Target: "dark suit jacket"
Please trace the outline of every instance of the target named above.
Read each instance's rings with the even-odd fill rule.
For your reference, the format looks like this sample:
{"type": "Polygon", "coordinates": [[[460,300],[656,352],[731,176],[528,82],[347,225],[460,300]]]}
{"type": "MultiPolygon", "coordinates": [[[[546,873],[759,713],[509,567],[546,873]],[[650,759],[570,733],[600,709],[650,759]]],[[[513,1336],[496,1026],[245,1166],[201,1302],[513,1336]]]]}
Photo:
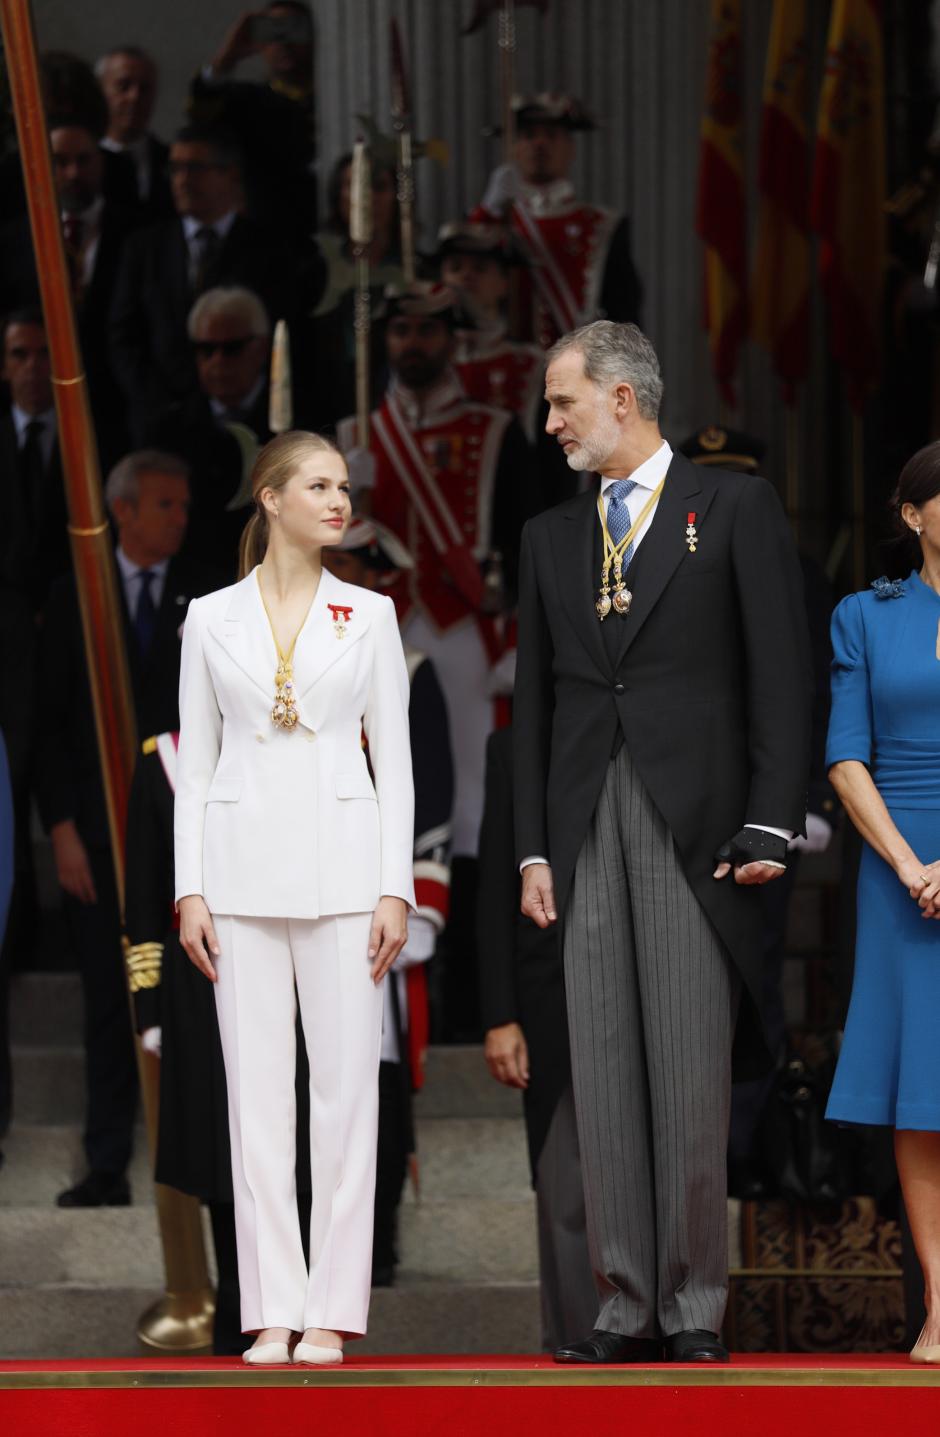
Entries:
{"type": "Polygon", "coordinates": [[[514,850],[512,729],[494,731],[487,743],[485,804],[480,834],[477,936],[482,1023],[486,1030],[516,1021],[522,1027],[529,1051],[530,1083],[523,1096],[530,1164],[534,1183],[537,1164],[557,1104],[570,1081],[570,1057],[561,946],[557,926],[543,931],[520,913],[520,878],[514,850]]]}
{"type": "Polygon", "coordinates": [[[107,157],[104,185],[104,192],[107,197],[134,211],[140,223],[149,223],[173,216],[174,210],[168,175],[169,147],[154,135],[148,135],[146,143],[150,167],[150,191],[146,199],[142,199],[138,189],[136,166],[132,157],[124,152],[104,151],[107,157]]]}
{"type": "MultiPolygon", "coordinates": [[[[120,264],[127,239],[137,224],[134,211],[106,199],[101,214],[101,226],[92,276],[76,309],[78,332],[103,471],[107,471],[128,449],[128,432],[125,422],[126,403],[115,379],[108,336],[109,317],[120,264]]],[[[26,306],[40,305],[40,294],[29,220],[24,216],[5,226],[0,234],[0,309],[4,312],[26,306]]]]}
{"type": "Polygon", "coordinates": [[[4,520],[0,533],[0,581],[27,597],[34,611],[41,609],[54,579],[69,571],[71,562],[67,525],[67,512],[58,442],[54,445],[49,463],[44,472],[41,490],[35,510],[24,483],[13,415],[6,413],[0,419],[0,468],[4,497],[4,520]]]}
{"type": "MultiPolygon", "coordinates": [[[[95,728],[75,583],[70,575],[55,584],[46,607],[40,643],[40,691],[47,695],[38,720],[37,800],[46,829],[67,818],[75,822],[86,844],[105,847],[109,840],[95,728]]],[[[123,587],[118,579],[138,733],[144,736],[179,728],[178,699],[181,640],[180,633],[190,600],[224,585],[225,578],[201,566],[179,558],[170,563],[158,612],[155,636],[145,660],[141,654],[123,602],[123,587]]]]}
{"type": "MultiPolygon", "coordinates": [[[[635,597],[629,617],[609,616],[616,637],[612,659],[594,609],[600,567],[595,489],[531,520],[523,534],[517,676],[515,688],[516,859],[543,853],[551,859],[561,922],[575,868],[618,734],[622,733],[640,777],[669,827],[690,884],[738,968],[756,1006],[760,995],[760,913],[755,889],[712,879],[715,850],[748,822],[802,831],[805,819],[811,683],[802,578],[791,533],[773,488],[762,479],[697,467],[675,454],[654,519],[625,578],[635,597]],[[694,513],[699,539],[696,554],[688,550],[685,533],[689,513],[694,513]]],[[[739,1073],[765,1057],[756,1024],[743,1022],[738,1031],[739,1073]]]]}
{"type": "MultiPolygon", "coordinates": [[[[168,404],[182,400],[198,390],[195,363],[187,333],[187,317],[196,297],[189,280],[189,254],[181,220],[175,218],[139,229],[126,247],[111,310],[110,339],[115,372],[132,407],[134,438],[138,439],[149,421],[168,404]]],[[[209,285],[244,285],[262,297],[272,322],[285,313],[290,284],[290,261],[282,249],[251,220],[238,215],[223,243],[209,285]]]]}

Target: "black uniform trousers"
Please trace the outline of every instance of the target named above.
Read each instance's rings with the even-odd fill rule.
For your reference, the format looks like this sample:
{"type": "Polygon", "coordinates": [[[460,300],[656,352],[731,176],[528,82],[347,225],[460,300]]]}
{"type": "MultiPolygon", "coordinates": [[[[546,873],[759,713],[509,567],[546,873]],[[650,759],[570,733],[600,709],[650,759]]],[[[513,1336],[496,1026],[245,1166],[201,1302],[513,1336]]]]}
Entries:
{"type": "Polygon", "coordinates": [[[84,904],[65,894],[64,912],[82,984],[84,1005],[84,1044],[87,1097],[84,1144],[90,1170],[123,1175],[131,1158],[138,1089],[136,1063],[122,951],[119,911],[111,854],[107,848],[88,846],[88,854],[97,896],[95,904],[84,904]]]}

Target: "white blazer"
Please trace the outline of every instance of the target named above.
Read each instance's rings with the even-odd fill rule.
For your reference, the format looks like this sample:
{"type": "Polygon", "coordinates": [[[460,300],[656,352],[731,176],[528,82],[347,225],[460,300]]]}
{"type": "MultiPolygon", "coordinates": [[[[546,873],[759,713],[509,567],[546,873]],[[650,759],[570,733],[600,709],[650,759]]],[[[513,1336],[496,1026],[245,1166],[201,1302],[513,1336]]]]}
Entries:
{"type": "Polygon", "coordinates": [[[293,670],[299,722],[288,732],[271,724],[277,654],[254,569],[242,582],[190,602],[183,635],[180,690],[180,733],[175,810],[175,896],[202,894],[212,914],[311,919],[330,914],[372,911],[381,895],[398,896],[414,908],[413,871],[414,802],[408,714],[409,685],[394,607],[390,598],[340,581],[325,570],[293,656],[293,670]],[[336,634],[330,603],[351,609],[343,638],[336,634]],[[374,788],[361,742],[363,727],[368,738],[374,788]]]}

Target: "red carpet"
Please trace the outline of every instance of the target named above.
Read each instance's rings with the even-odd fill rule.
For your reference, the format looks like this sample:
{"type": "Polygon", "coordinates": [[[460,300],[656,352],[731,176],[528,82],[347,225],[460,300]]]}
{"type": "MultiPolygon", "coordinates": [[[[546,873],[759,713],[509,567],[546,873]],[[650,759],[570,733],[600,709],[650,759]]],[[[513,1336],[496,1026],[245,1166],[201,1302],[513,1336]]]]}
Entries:
{"type": "Polygon", "coordinates": [[[644,1437],[694,1433],[694,1437],[815,1437],[882,1437],[887,1432],[931,1433],[940,1430],[940,1371],[912,1366],[904,1356],[808,1357],[751,1355],[738,1358],[730,1367],[560,1368],[546,1360],[491,1357],[351,1359],[338,1371],[284,1368],[251,1371],[233,1359],[19,1362],[0,1363],[0,1432],[45,1437],[172,1437],[173,1433],[218,1437],[297,1437],[323,1431],[351,1437],[497,1437],[570,1437],[593,1428],[644,1437]]]}

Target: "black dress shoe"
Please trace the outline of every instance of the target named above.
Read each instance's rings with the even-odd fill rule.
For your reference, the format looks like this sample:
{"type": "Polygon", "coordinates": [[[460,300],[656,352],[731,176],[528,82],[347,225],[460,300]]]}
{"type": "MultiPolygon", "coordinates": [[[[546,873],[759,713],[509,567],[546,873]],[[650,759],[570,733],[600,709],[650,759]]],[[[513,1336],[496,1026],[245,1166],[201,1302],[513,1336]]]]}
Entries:
{"type": "Polygon", "coordinates": [[[97,1171],[92,1171],[80,1182],[59,1194],[56,1200],[57,1206],[65,1208],[85,1208],[105,1206],[126,1206],[131,1204],[131,1196],[129,1184],[125,1176],[97,1171]]]}
{"type": "Polygon", "coordinates": [[[665,1339],[666,1350],[670,1361],[681,1363],[726,1363],[730,1360],[728,1351],[715,1333],[705,1330],[690,1330],[673,1334],[665,1339]]]}
{"type": "Polygon", "coordinates": [[[644,1364],[663,1361],[662,1343],[656,1339],[638,1338],[596,1329],[586,1340],[561,1347],[554,1352],[554,1362],[569,1364],[644,1364]]]}

